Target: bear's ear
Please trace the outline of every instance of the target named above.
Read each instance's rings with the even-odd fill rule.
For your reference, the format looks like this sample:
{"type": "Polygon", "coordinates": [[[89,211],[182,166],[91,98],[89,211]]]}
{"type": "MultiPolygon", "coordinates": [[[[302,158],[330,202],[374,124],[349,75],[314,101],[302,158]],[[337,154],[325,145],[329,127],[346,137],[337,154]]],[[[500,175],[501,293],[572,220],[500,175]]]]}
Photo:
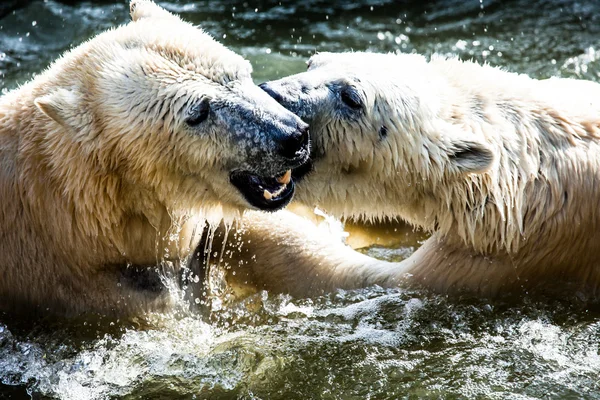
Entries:
{"type": "Polygon", "coordinates": [[[448,156],[451,164],[459,173],[466,174],[472,174],[470,173],[480,174],[488,171],[492,167],[494,160],[494,154],[491,148],[483,143],[467,139],[462,139],[462,138],[452,143],[452,144],[448,150],[448,156]]]}
{"type": "Polygon", "coordinates": [[[160,19],[173,18],[178,19],[178,17],[170,13],[153,2],[148,0],[131,0],[130,5],[130,14],[132,21],[136,21],[147,18],[162,18],[160,19]]]}
{"type": "Polygon", "coordinates": [[[91,121],[88,114],[83,111],[85,108],[80,105],[80,97],[74,91],[63,89],[59,89],[49,94],[36,98],[34,103],[42,113],[66,128],[72,129],[76,132],[80,132],[86,128],[91,121]]]}

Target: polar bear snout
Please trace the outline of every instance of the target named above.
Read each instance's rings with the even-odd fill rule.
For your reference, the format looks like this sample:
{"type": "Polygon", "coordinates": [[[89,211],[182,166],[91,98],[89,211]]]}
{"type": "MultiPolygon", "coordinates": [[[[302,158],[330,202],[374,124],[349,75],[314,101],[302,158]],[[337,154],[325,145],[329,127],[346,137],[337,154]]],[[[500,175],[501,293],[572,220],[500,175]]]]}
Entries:
{"type": "Polygon", "coordinates": [[[310,152],[309,125],[292,112],[276,102],[268,94],[253,84],[246,84],[238,86],[239,101],[230,110],[225,118],[230,121],[231,129],[240,140],[247,142],[240,147],[246,150],[245,155],[250,168],[263,174],[275,175],[281,171],[297,167],[308,160],[310,152]]]}
{"type": "MultiPolygon", "coordinates": [[[[305,122],[301,121],[298,125],[298,133],[288,136],[284,141],[281,153],[284,157],[291,158],[299,157],[297,155],[308,154],[309,146],[309,127],[305,122]]],[[[295,114],[297,114],[296,109],[298,107],[293,107],[292,102],[288,101],[276,87],[268,81],[259,85],[259,87],[278,103],[295,114]]]]}
{"type": "Polygon", "coordinates": [[[311,72],[306,72],[282,78],[278,80],[266,82],[259,85],[262,90],[283,107],[296,115],[304,121],[311,124],[316,114],[328,113],[333,104],[330,97],[332,92],[324,80],[325,76],[311,72]]]}
{"type": "Polygon", "coordinates": [[[304,113],[300,104],[306,96],[306,90],[303,91],[299,83],[291,80],[287,81],[284,77],[282,80],[266,82],[259,85],[259,87],[278,103],[288,110],[302,118],[304,118],[306,113],[304,113]],[[286,81],[286,86],[280,82],[286,81]]]}
{"type": "Polygon", "coordinates": [[[283,103],[283,97],[279,92],[275,90],[275,88],[270,85],[268,81],[263,83],[258,86],[263,90],[276,101],[281,104],[283,103]]]}
{"type": "Polygon", "coordinates": [[[279,140],[279,154],[283,157],[290,160],[305,160],[309,152],[309,129],[307,124],[301,121],[299,121],[296,131],[289,135],[285,136],[279,140]]]}
{"type": "Polygon", "coordinates": [[[294,195],[294,182],[293,171],[308,160],[310,153],[309,126],[298,117],[280,105],[253,84],[238,86],[238,101],[231,105],[231,101],[220,108],[221,118],[228,126],[227,130],[233,134],[235,146],[239,149],[239,157],[230,170],[229,181],[237,189],[251,207],[267,211],[276,211],[287,205],[294,195]]]}

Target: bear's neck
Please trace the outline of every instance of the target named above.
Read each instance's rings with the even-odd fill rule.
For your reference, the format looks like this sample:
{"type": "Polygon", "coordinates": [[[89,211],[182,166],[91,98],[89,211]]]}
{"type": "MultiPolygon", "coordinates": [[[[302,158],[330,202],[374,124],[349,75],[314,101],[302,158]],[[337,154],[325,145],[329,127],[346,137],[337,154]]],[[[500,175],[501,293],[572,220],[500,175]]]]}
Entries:
{"type": "Polygon", "coordinates": [[[571,231],[574,238],[582,232],[596,231],[600,223],[595,208],[582,204],[580,199],[594,199],[600,197],[600,188],[597,184],[597,158],[599,153],[600,120],[596,103],[591,100],[579,100],[582,96],[579,90],[585,89],[591,93],[600,94],[598,84],[563,81],[537,81],[524,76],[503,73],[490,67],[474,67],[470,64],[450,61],[467,75],[454,74],[447,84],[445,98],[455,99],[440,115],[475,136],[483,137],[494,149],[496,160],[491,170],[482,174],[472,174],[448,184],[438,184],[434,196],[436,202],[425,215],[429,221],[435,221],[435,231],[483,253],[502,252],[508,254],[524,252],[536,241],[540,233],[544,232],[544,241],[550,245],[564,236],[562,232],[571,231]],[[478,73],[483,68],[487,74],[478,73]],[[489,76],[499,78],[485,80],[489,76]]]}

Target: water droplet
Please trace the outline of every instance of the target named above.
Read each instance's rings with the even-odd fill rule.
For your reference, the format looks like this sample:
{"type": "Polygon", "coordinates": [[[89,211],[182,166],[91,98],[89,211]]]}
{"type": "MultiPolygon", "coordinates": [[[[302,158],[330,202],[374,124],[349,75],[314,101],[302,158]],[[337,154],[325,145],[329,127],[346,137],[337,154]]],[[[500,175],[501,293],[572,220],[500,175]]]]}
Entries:
{"type": "Polygon", "coordinates": [[[458,40],[456,43],[455,47],[460,50],[463,51],[466,49],[467,43],[465,40],[458,40]]]}

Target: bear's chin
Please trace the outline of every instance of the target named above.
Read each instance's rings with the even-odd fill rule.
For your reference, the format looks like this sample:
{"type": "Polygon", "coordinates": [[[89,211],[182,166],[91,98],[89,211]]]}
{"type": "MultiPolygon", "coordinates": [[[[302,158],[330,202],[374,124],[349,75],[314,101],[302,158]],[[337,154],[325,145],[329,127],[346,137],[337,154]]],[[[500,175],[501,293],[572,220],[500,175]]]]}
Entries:
{"type": "Polygon", "coordinates": [[[238,189],[245,199],[251,206],[264,211],[277,211],[287,206],[292,199],[294,194],[295,188],[291,170],[288,170],[279,176],[267,177],[258,175],[249,171],[233,171],[230,175],[230,182],[238,189]]]}

